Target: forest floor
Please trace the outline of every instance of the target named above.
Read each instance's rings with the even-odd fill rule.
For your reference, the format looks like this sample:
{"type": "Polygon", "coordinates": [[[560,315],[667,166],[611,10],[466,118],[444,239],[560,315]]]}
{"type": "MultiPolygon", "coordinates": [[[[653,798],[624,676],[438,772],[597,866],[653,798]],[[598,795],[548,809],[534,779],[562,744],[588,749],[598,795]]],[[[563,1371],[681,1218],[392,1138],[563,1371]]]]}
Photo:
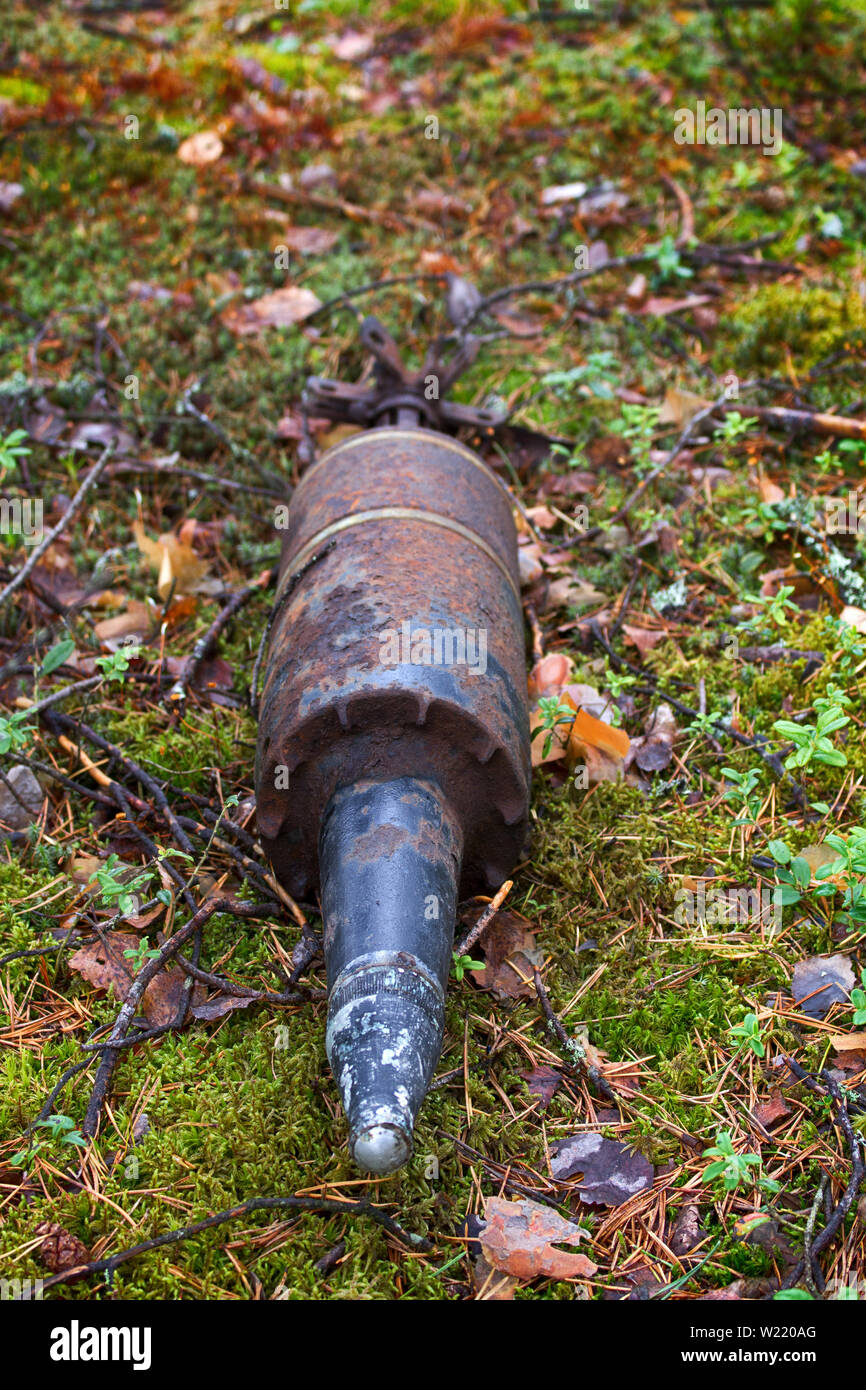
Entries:
{"type": "MultiPolygon", "coordinates": [[[[866,1297],[866,1209],[858,1206],[866,1100],[866,812],[864,511],[866,311],[866,115],[862,5],[804,0],[731,8],[594,5],[544,16],[508,5],[303,0],[289,8],[211,0],[155,5],[7,5],[0,48],[0,458],[4,496],[0,583],[0,801],[8,830],[0,845],[0,1277],[43,1280],[46,1298],[541,1299],[866,1297]],[[415,364],[446,319],[447,271],[495,297],[473,324],[487,341],[455,394],[511,411],[510,434],[478,442],[519,503],[536,736],[532,850],[468,968],[454,970],[438,1083],[421,1110],[414,1160],[386,1181],[363,1180],[347,1158],[345,1123],[325,1056],[322,959],[292,952],[321,927],[315,902],[292,905],[273,884],[254,836],[252,668],[272,603],[276,508],[290,496],[309,443],[298,401],[307,375],[360,377],[359,318],[375,312],[415,364]],[[678,142],[699,109],[764,108],[763,145],[678,142]],[[191,996],[165,944],[180,931],[203,976],[191,996]],[[539,1263],[526,1247],[526,1202],[540,1207],[549,1247],[539,1263]],[[119,1026],[119,999],[144,969],[152,984],[119,1026]],[[25,503],[60,534],[38,555],[25,503]],[[248,587],[196,668],[195,643],[248,587]],[[178,1239],[107,1267],[109,1258],[173,1230],[178,1239]]],[[[342,429],[311,421],[317,451],[342,429]]]]}

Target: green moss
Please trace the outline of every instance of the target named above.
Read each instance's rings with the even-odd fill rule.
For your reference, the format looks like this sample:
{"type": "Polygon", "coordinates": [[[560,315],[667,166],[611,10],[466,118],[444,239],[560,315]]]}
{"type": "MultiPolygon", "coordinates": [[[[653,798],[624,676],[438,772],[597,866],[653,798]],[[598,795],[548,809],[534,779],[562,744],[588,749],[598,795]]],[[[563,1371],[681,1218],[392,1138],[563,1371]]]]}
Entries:
{"type": "Polygon", "coordinates": [[[761,371],[783,368],[789,353],[806,369],[845,347],[862,348],[866,342],[866,308],[862,299],[855,291],[797,283],[793,284],[772,284],[761,287],[738,305],[733,314],[732,323],[736,344],[736,362],[739,369],[761,371]]]}

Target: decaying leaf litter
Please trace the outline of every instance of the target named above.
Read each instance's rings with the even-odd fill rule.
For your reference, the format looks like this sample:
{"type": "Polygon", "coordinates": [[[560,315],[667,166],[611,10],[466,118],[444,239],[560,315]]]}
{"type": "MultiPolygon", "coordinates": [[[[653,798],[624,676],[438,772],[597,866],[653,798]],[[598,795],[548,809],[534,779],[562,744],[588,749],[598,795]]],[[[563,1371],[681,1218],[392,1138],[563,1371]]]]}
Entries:
{"type": "Polygon", "coordinates": [[[629,19],[578,12],[568,20],[443,2],[420,26],[398,6],[310,7],[294,18],[233,5],[113,11],[107,25],[76,4],[43,16],[13,5],[0,90],[4,334],[0,402],[4,496],[43,501],[45,547],[4,527],[2,561],[2,961],[4,1077],[0,1190],[5,1258],[69,1298],[97,1297],[107,1273],[120,1297],[765,1298],[792,1287],[811,1298],[861,1287],[863,1255],[861,1134],[866,1063],[862,690],[866,621],[858,490],[863,462],[865,129],[847,95],[863,85],[863,16],[843,3],[707,11],[634,5],[629,19]],[[317,905],[287,900],[257,850],[252,789],[256,656],[271,604],[277,515],[302,467],[336,432],[298,407],[306,375],[360,375],[356,319],[373,310],[418,361],[435,332],[484,337],[462,398],[508,405],[509,431],[486,452],[512,490],[519,519],[536,765],[534,848],[494,912],[466,903],[439,1078],[423,1111],[414,1164],[385,1183],[358,1183],[324,1057],[317,905]],[[695,103],[754,106],[761,92],[786,118],[781,152],[675,144],[675,111],[695,103]]]}

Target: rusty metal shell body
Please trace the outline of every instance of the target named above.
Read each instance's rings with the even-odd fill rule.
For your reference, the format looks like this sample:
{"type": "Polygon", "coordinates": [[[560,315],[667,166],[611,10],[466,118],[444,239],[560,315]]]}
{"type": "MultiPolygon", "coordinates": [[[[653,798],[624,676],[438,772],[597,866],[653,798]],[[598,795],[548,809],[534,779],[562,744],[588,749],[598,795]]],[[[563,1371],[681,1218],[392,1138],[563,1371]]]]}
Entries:
{"type": "Polygon", "coordinates": [[[462,895],[498,886],[524,850],[527,832],[530,771],[524,646],[515,531],[508,494],[493,473],[466,446],[429,430],[392,427],[367,431],[340,442],[306,471],[292,499],[260,712],[256,775],[258,829],[275,871],[290,892],[301,896],[319,886],[318,843],[320,820],[336,789],[359,781],[420,777],[440,786],[463,831],[462,895]],[[321,555],[292,590],[287,582],[315,553],[321,555]]]}

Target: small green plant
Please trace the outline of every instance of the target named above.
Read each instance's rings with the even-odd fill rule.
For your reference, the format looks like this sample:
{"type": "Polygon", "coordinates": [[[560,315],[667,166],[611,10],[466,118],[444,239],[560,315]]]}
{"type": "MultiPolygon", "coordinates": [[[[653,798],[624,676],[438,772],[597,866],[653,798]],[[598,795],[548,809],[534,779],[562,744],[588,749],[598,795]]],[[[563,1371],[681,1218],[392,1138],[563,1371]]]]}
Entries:
{"type": "Polygon", "coordinates": [[[542,751],[542,758],[546,758],[552,746],[554,731],[558,725],[573,722],[575,713],[574,707],[570,704],[560,701],[557,696],[540,697],[538,704],[540,719],[540,726],[534,731],[533,738],[546,731],[546,736],[542,751]]]}
{"type": "Polygon", "coordinates": [[[786,630],[790,621],[790,614],[799,612],[797,606],[789,596],[795,591],[792,585],[782,585],[776,594],[771,596],[759,595],[745,595],[743,601],[759,606],[759,613],[737,625],[739,629],[749,632],[768,632],[772,635],[774,629],[786,630]]]}
{"type": "Polygon", "coordinates": [[[784,765],[789,770],[808,766],[813,761],[836,767],[844,767],[847,763],[847,756],[843,750],[835,748],[829,736],[851,722],[840,704],[824,701],[825,706],[819,714],[815,724],[799,724],[789,720],[776,720],[773,725],[773,731],[795,744],[792,752],[786,757],[784,765]]]}
{"type": "Polygon", "coordinates": [[[58,642],[48,651],[41,664],[39,670],[39,675],[47,675],[52,673],[64,664],[74,654],[76,643],[71,639],[67,638],[58,642]]]}
{"type": "Polygon", "coordinates": [[[760,772],[756,769],[751,769],[742,774],[729,767],[724,767],[721,772],[733,785],[727,788],[724,795],[725,800],[734,804],[739,813],[733,824],[737,826],[752,826],[757,824],[762,800],[756,789],[760,781],[760,772]]]}
{"type": "Polygon", "coordinates": [[[694,272],[691,268],[683,263],[680,250],[676,247],[674,237],[668,233],[659,242],[646,247],[646,254],[655,260],[659,281],[678,278],[691,278],[694,272]]]}
{"type": "Polygon", "coordinates": [[[814,877],[820,880],[841,879],[841,883],[822,882],[815,892],[816,896],[822,897],[834,895],[841,885],[842,895],[840,919],[845,925],[862,929],[866,926],[866,844],[866,828],[857,825],[851,829],[847,837],[834,833],[827,835],[824,844],[837,852],[837,859],[818,868],[814,877]]]}
{"type": "Polygon", "coordinates": [[[468,955],[459,955],[455,950],[452,954],[453,958],[453,969],[455,977],[458,982],[462,981],[467,971],[480,971],[486,969],[485,962],[476,961],[468,955]]]}
{"type": "Polygon", "coordinates": [[[721,1178],[725,1190],[729,1192],[734,1191],[741,1185],[755,1180],[767,1193],[779,1191],[779,1184],[768,1178],[760,1176],[759,1170],[753,1173],[753,1169],[760,1170],[762,1163],[760,1155],[751,1153],[739,1154],[735,1151],[732,1139],[729,1131],[720,1131],[716,1137],[716,1144],[705,1150],[703,1156],[717,1160],[707,1166],[702,1175],[702,1182],[709,1183],[721,1178]]]}
{"type": "Polygon", "coordinates": [[[35,1122],[33,1130],[40,1129],[48,1131],[48,1137],[40,1138],[32,1136],[28,1147],[13,1155],[9,1162],[13,1167],[27,1167],[39,1152],[49,1147],[54,1142],[60,1142],[82,1148],[88,1143],[74,1125],[72,1118],[57,1114],[35,1122]]]}
{"type": "Polygon", "coordinates": [[[145,870],[131,878],[122,879],[119,873],[128,873],[128,867],[122,864],[117,854],[111,854],[104,864],[91,875],[88,882],[97,882],[99,886],[99,899],[101,905],[124,916],[134,912],[137,906],[136,891],[150,882],[154,875],[154,870],[145,870]]]}
{"type": "Polygon", "coordinates": [[[28,436],[24,429],[17,429],[0,439],[0,482],[4,478],[7,471],[15,467],[19,458],[28,455],[33,451],[23,445],[28,436]]]}
{"type": "Polygon", "coordinates": [[[735,445],[750,432],[758,422],[757,417],[744,418],[738,411],[732,411],[725,414],[723,421],[715,430],[715,438],[728,445],[735,445]]]}
{"type": "Polygon", "coordinates": [[[9,717],[0,716],[0,754],[4,754],[17,749],[25,745],[33,731],[32,726],[26,726],[25,722],[28,717],[29,711],[17,711],[9,717]]]}
{"type": "Polygon", "coordinates": [[[717,712],[706,712],[698,715],[688,724],[688,733],[717,738],[722,731],[719,727],[724,716],[717,712]]]}
{"type": "Polygon", "coordinates": [[[634,458],[633,469],[639,478],[651,465],[650,454],[653,436],[658,424],[659,408],[626,403],[622,405],[620,417],[612,423],[613,430],[630,443],[634,458]]]}
{"type": "Polygon", "coordinates": [[[743,1021],[730,1029],[730,1036],[737,1042],[740,1047],[747,1048],[760,1058],[765,1056],[766,1050],[759,1021],[756,1014],[750,1012],[745,1015],[743,1021]]]}
{"type": "Polygon", "coordinates": [[[775,900],[783,906],[797,904],[810,885],[812,874],[808,862],[800,856],[794,856],[783,841],[776,839],[768,842],[767,847],[777,866],[776,871],[778,885],[774,895],[775,900]]]}
{"type": "Polygon", "coordinates": [[[159,949],[149,948],[146,940],[141,940],[137,947],[124,950],[123,956],[130,959],[133,973],[137,975],[143,967],[146,960],[157,958],[160,954],[159,949]]]}
{"type": "Polygon", "coordinates": [[[141,645],[130,643],[107,655],[96,659],[96,664],[102,672],[105,679],[109,681],[116,680],[123,681],[132,661],[140,655],[141,645]]]}
{"type": "Polygon", "coordinates": [[[854,1026],[859,1026],[866,1025],[866,967],[861,972],[861,987],[854,988],[851,992],[851,1001],[855,1009],[853,1020],[854,1026]]]}
{"type": "MultiPolygon", "coordinates": [[[[603,350],[588,353],[585,363],[565,371],[546,373],[541,379],[541,385],[548,387],[561,399],[569,400],[573,395],[573,388],[581,387],[590,394],[603,399],[613,399],[613,385],[617,380],[618,359],[614,352],[603,350]]],[[[559,445],[554,451],[570,452],[559,445]]]]}

